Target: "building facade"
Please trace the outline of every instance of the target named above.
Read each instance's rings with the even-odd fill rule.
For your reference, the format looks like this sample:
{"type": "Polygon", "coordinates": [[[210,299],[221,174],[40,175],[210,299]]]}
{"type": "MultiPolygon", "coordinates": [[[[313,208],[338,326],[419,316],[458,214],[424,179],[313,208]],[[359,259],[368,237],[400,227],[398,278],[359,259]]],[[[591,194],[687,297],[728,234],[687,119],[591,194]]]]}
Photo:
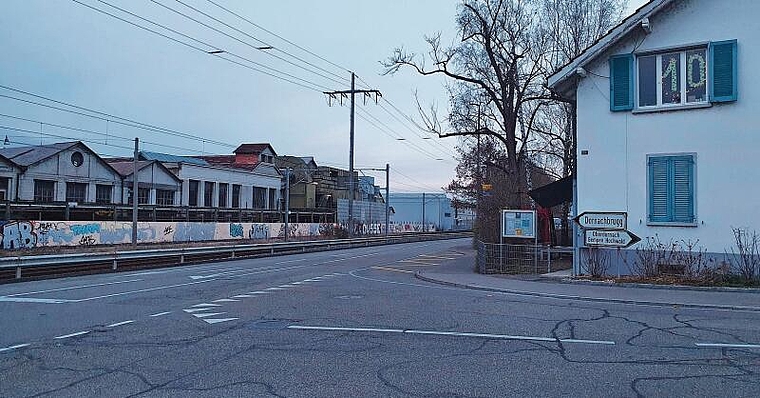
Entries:
{"type": "MultiPolygon", "coordinates": [[[[549,78],[549,85],[557,92],[577,102],[577,213],[588,211],[618,211],[628,213],[628,230],[643,238],[656,237],[663,242],[677,241],[698,242],[697,246],[718,257],[734,245],[732,227],[760,228],[752,181],[760,180],[760,170],[754,162],[760,157],[756,124],[760,90],[760,81],[751,78],[750,66],[760,57],[760,48],[752,44],[759,35],[755,17],[760,14],[760,2],[745,0],[722,2],[707,0],[652,0],[585,52],[549,78]]],[[[583,243],[583,236],[577,235],[576,242],[583,243]]]]}

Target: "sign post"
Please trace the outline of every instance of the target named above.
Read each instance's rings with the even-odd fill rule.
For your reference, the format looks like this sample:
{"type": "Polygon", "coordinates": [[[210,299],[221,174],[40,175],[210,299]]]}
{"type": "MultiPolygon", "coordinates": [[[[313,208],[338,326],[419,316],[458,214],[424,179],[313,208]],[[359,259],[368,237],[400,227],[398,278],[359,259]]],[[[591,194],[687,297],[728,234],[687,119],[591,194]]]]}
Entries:
{"type": "Polygon", "coordinates": [[[538,244],[536,210],[508,210],[506,209],[502,211],[502,228],[500,250],[500,266],[502,261],[503,238],[522,238],[534,240],[534,267],[537,273],[538,263],[538,255],[537,248],[538,244]]]}
{"type": "MultiPolygon", "coordinates": [[[[611,248],[626,248],[635,244],[641,240],[639,237],[627,230],[627,212],[609,212],[587,211],[578,215],[574,220],[579,226],[583,228],[584,246],[592,248],[606,247],[611,248]]],[[[618,277],[620,272],[618,268],[618,277]]]]}
{"type": "Polygon", "coordinates": [[[639,237],[629,231],[601,230],[585,230],[584,235],[584,244],[589,247],[611,247],[626,248],[631,246],[641,240],[639,237]]]}

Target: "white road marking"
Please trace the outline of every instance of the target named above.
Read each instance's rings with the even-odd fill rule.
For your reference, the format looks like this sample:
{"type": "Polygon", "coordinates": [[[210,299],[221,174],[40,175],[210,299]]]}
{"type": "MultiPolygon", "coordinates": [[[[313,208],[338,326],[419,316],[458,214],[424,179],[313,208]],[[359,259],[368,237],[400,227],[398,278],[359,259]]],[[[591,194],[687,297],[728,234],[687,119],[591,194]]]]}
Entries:
{"type": "Polygon", "coordinates": [[[6,297],[0,296],[0,302],[9,302],[28,303],[51,304],[61,304],[65,303],[74,302],[73,300],[59,299],[30,298],[18,297],[6,297]]]}
{"type": "Polygon", "coordinates": [[[223,299],[213,300],[212,303],[227,302],[239,302],[239,300],[224,298],[226,299],[223,299]]]}
{"type": "Polygon", "coordinates": [[[162,312],[149,315],[151,317],[157,317],[169,314],[172,312],[170,311],[165,311],[167,312],[162,312]]]}
{"type": "Polygon", "coordinates": [[[249,294],[255,295],[258,294],[269,294],[272,292],[260,291],[256,291],[252,292],[247,293],[249,294]]]}
{"type": "Polygon", "coordinates": [[[129,291],[121,292],[86,298],[73,300],[68,300],[68,302],[75,302],[75,303],[95,300],[126,295],[153,291],[162,290],[173,288],[189,286],[202,283],[211,282],[215,279],[208,279],[206,280],[196,281],[192,282],[172,285],[160,286],[149,288],[140,289],[129,291]]]}
{"type": "Polygon", "coordinates": [[[411,260],[400,260],[399,263],[415,264],[419,264],[427,266],[432,266],[437,265],[439,264],[428,262],[419,261],[411,260]]]}
{"type": "Polygon", "coordinates": [[[291,260],[274,263],[276,265],[291,263],[306,261],[311,260],[307,258],[305,258],[303,259],[291,260]]]}
{"type": "Polygon", "coordinates": [[[743,348],[756,349],[760,349],[760,345],[754,344],[735,344],[715,343],[695,343],[696,346],[702,347],[725,348],[743,348]]]}
{"type": "Polygon", "coordinates": [[[201,304],[192,305],[191,308],[206,307],[218,307],[222,306],[220,304],[206,303],[199,303],[201,304]]]}
{"type": "Polygon", "coordinates": [[[285,284],[287,285],[281,285],[278,287],[285,288],[291,288],[296,287],[290,284],[285,284]]]}
{"type": "Polygon", "coordinates": [[[203,318],[224,314],[227,312],[219,312],[217,313],[205,313],[191,314],[194,316],[199,318],[203,318]]]}
{"type": "Polygon", "coordinates": [[[183,311],[188,313],[192,313],[197,312],[209,310],[211,308],[204,307],[202,308],[184,309],[183,311]]]}
{"type": "Polygon", "coordinates": [[[431,255],[422,254],[417,257],[422,257],[426,258],[437,259],[452,260],[456,258],[450,257],[437,256],[431,255]]]}
{"type": "Polygon", "coordinates": [[[265,289],[267,290],[285,290],[285,289],[277,287],[271,287],[269,288],[265,289]]]}
{"type": "Polygon", "coordinates": [[[254,296],[243,294],[240,295],[233,296],[231,297],[237,299],[244,298],[250,298],[254,296]]]}
{"type": "Polygon", "coordinates": [[[210,324],[214,324],[224,322],[240,319],[238,318],[224,318],[222,319],[202,319],[206,322],[210,324]]]}
{"type": "Polygon", "coordinates": [[[21,344],[15,345],[0,349],[0,352],[12,351],[13,350],[29,346],[31,345],[27,343],[25,344],[21,344]]]}
{"type": "Polygon", "coordinates": [[[302,282],[295,282],[291,283],[291,285],[300,285],[304,283],[302,282]]]}
{"type": "Polygon", "coordinates": [[[120,281],[114,282],[104,283],[74,286],[59,288],[43,290],[12,294],[4,297],[14,297],[28,295],[46,293],[64,291],[70,290],[83,289],[93,287],[97,287],[129,283],[143,281],[143,279],[136,279],[132,280],[120,281]]]}
{"type": "Polygon", "coordinates": [[[414,271],[399,269],[390,267],[374,266],[371,268],[386,271],[398,272],[405,273],[409,273],[413,274],[415,272],[414,271]]]}
{"type": "Polygon", "coordinates": [[[133,320],[127,320],[129,321],[125,321],[116,323],[106,326],[108,328],[112,328],[128,324],[136,322],[133,320]]]}
{"type": "Polygon", "coordinates": [[[84,335],[90,333],[90,331],[79,331],[81,332],[77,332],[65,335],[55,337],[55,339],[62,339],[79,336],[84,335]]]}
{"type": "Polygon", "coordinates": [[[534,341],[551,342],[572,343],[605,345],[616,345],[613,341],[590,340],[570,339],[558,339],[546,337],[495,334],[479,333],[457,332],[424,330],[402,329],[387,329],[365,328],[330,327],[314,326],[310,326],[290,325],[287,329],[309,330],[332,331],[366,332],[395,333],[444,336],[463,337],[486,338],[508,340],[534,341]]]}

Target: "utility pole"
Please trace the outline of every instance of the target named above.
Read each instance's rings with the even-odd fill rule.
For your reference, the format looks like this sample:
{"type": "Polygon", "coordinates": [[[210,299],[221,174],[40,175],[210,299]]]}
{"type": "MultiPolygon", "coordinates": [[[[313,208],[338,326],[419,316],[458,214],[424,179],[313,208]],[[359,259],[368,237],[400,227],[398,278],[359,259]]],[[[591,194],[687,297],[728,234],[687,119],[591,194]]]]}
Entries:
{"type": "Polygon", "coordinates": [[[290,186],[290,175],[291,169],[289,166],[286,170],[286,180],[285,207],[284,224],[285,232],[284,241],[287,242],[289,237],[289,208],[290,186]]]}
{"type": "Polygon", "coordinates": [[[385,189],[386,193],[385,202],[385,237],[387,238],[389,234],[389,164],[386,164],[385,173],[386,171],[386,180],[385,189]]]}
{"type": "Polygon", "coordinates": [[[426,223],[426,212],[425,194],[423,191],[422,196],[422,222],[423,232],[427,232],[426,223]]]}
{"type": "Polygon", "coordinates": [[[139,138],[135,137],[134,142],[133,172],[132,201],[132,246],[136,248],[137,242],[137,234],[138,212],[138,200],[137,196],[138,188],[138,166],[139,144],[139,138]]]}
{"type": "Polygon", "coordinates": [[[354,154],[355,98],[355,93],[364,94],[365,97],[375,95],[375,103],[382,94],[377,90],[356,90],[355,85],[355,81],[356,75],[352,71],[351,76],[351,90],[345,90],[324,92],[328,97],[328,104],[331,105],[331,100],[339,97],[342,106],[342,101],[346,96],[350,96],[350,138],[349,161],[349,200],[348,217],[349,237],[353,237],[354,232],[353,225],[353,211],[354,189],[354,154]]]}

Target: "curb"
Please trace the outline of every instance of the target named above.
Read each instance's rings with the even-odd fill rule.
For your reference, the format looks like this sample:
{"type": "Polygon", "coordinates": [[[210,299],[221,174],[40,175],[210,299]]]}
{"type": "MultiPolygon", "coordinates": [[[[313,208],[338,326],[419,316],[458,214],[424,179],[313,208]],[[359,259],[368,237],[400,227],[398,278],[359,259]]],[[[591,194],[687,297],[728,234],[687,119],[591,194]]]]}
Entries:
{"type": "Polygon", "coordinates": [[[467,284],[445,281],[426,276],[417,271],[414,275],[417,279],[436,284],[468,289],[473,290],[489,291],[517,295],[570,300],[574,300],[594,302],[602,302],[623,304],[646,305],[665,307],[677,306],[687,308],[719,310],[746,311],[760,312],[760,307],[728,305],[685,303],[674,303],[650,301],[632,300],[609,298],[581,296],[517,290],[497,288],[485,286],[467,284]]]}
{"type": "Polygon", "coordinates": [[[734,287],[716,286],[712,287],[708,286],[667,285],[640,283],[620,283],[616,282],[610,283],[602,281],[588,280],[576,280],[564,278],[561,279],[557,278],[556,282],[563,284],[578,285],[585,285],[626,288],[638,288],[657,289],[670,290],[693,291],[721,292],[732,293],[749,293],[756,294],[760,293],[760,288],[746,287],[748,288],[734,287]]]}

